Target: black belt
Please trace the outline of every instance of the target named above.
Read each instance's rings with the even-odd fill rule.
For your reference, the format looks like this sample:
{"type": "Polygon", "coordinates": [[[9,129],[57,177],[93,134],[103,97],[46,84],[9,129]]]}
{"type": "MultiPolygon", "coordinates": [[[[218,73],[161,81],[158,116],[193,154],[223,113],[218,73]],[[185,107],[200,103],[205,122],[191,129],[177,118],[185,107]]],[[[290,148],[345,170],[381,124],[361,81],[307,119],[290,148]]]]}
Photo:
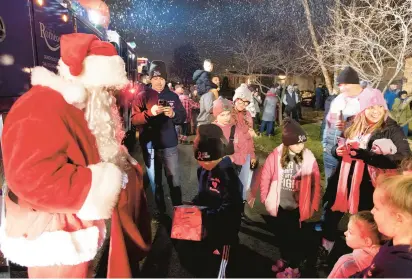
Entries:
{"type": "Polygon", "coordinates": [[[12,201],[16,204],[18,204],[18,202],[19,198],[10,190],[8,190],[8,195],[11,201],[12,201]]]}

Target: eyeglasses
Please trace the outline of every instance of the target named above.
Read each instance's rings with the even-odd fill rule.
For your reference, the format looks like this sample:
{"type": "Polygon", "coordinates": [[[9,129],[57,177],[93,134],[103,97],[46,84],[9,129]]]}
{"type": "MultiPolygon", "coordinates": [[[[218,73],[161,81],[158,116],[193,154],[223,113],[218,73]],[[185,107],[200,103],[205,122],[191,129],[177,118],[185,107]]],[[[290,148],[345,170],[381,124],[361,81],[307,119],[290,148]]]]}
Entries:
{"type": "Polygon", "coordinates": [[[244,101],[241,99],[237,99],[236,101],[241,104],[244,104],[246,106],[250,104],[250,101],[244,101]]]}

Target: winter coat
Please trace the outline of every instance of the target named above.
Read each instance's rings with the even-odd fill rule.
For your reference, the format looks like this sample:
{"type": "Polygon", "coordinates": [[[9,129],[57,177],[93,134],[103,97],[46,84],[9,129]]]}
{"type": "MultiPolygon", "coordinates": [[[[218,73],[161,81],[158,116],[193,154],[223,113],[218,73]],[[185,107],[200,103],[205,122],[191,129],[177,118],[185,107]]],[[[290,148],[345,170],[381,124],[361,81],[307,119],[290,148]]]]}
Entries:
{"type": "MultiPolygon", "coordinates": [[[[312,152],[305,148],[303,155],[303,164],[297,174],[300,178],[300,180],[296,179],[294,183],[301,183],[298,187],[299,191],[299,203],[300,221],[304,221],[312,217],[313,213],[318,210],[320,198],[320,174],[317,162],[312,152]]],[[[270,154],[266,160],[262,170],[260,183],[261,201],[265,206],[267,211],[273,216],[277,216],[280,201],[282,177],[283,177],[283,169],[281,166],[281,155],[284,147],[282,143],[270,154]]]]}
{"type": "Polygon", "coordinates": [[[396,98],[392,107],[392,114],[399,125],[403,125],[401,126],[408,124],[406,123],[412,116],[412,112],[410,107],[411,97],[410,97],[403,100],[399,98],[396,98]]]}
{"type": "Polygon", "coordinates": [[[352,278],[412,278],[412,254],[410,245],[393,245],[392,240],[383,245],[380,249],[374,258],[370,266],[362,271],[355,274],[350,277],[352,278]]]}
{"type": "Polygon", "coordinates": [[[197,86],[198,94],[200,97],[208,92],[212,88],[212,80],[211,73],[204,70],[196,70],[193,75],[193,80],[196,84],[197,86]]]}
{"type": "Polygon", "coordinates": [[[256,158],[253,139],[249,132],[250,127],[247,123],[252,124],[253,120],[249,112],[247,110],[246,113],[242,112],[236,112],[234,116],[234,123],[236,126],[236,131],[234,141],[235,154],[232,156],[234,164],[242,166],[246,161],[248,154],[252,160],[256,158]]]}
{"type": "Polygon", "coordinates": [[[215,96],[213,92],[210,91],[205,94],[202,95],[200,99],[200,111],[197,118],[198,126],[205,124],[209,124],[213,122],[214,119],[212,111],[213,109],[213,103],[215,99],[215,96]]]}
{"type": "Polygon", "coordinates": [[[263,121],[275,121],[276,117],[276,111],[277,105],[279,100],[278,97],[273,94],[268,93],[266,96],[263,106],[262,122],[263,121]]]}
{"type": "Polygon", "coordinates": [[[327,278],[348,278],[352,275],[363,270],[368,267],[369,267],[373,259],[378,252],[380,247],[378,246],[372,246],[374,247],[363,249],[355,249],[352,253],[341,256],[334,266],[331,272],[327,278]]]}
{"type": "Polygon", "coordinates": [[[224,245],[236,243],[241,221],[241,213],[243,210],[242,189],[242,185],[233,167],[233,165],[229,157],[224,157],[220,163],[216,167],[209,171],[200,167],[197,172],[199,184],[198,194],[193,201],[194,204],[207,207],[205,225],[206,223],[207,238],[217,249],[224,245]]]}
{"type": "Polygon", "coordinates": [[[37,266],[74,265],[93,260],[105,237],[106,229],[104,219],[111,218],[113,209],[117,203],[122,185],[122,171],[114,164],[101,162],[95,138],[88,126],[84,112],[76,106],[87,100],[85,91],[42,67],[35,67],[32,72],[32,88],[18,99],[10,111],[5,122],[2,138],[2,145],[4,168],[9,190],[5,196],[6,216],[1,225],[0,234],[1,250],[5,258],[20,265],[30,267],[37,266]]]}
{"type": "Polygon", "coordinates": [[[132,123],[138,127],[140,132],[139,139],[143,147],[148,142],[152,142],[154,149],[162,149],[174,147],[178,145],[177,134],[176,135],[175,125],[182,125],[186,120],[186,111],[179,99],[179,96],[171,91],[166,85],[162,92],[158,93],[152,89],[141,89],[133,101],[132,110],[132,123]],[[167,101],[169,105],[173,108],[175,115],[172,119],[162,113],[154,117],[150,109],[155,105],[157,105],[159,99],[163,99],[167,101]]]}
{"type": "MultiPolygon", "coordinates": [[[[362,158],[361,160],[365,163],[362,179],[360,184],[359,203],[358,210],[371,210],[373,206],[372,196],[373,194],[374,188],[369,171],[368,165],[376,168],[385,169],[396,169],[404,158],[408,157],[411,153],[407,139],[401,129],[393,119],[388,118],[385,123],[383,128],[372,133],[367,144],[367,149],[361,150],[362,158]],[[371,151],[373,143],[379,139],[389,139],[393,142],[397,149],[397,153],[388,155],[378,154],[371,151]]],[[[337,145],[333,148],[332,153],[338,160],[337,171],[332,174],[328,181],[328,186],[324,198],[324,202],[328,201],[329,204],[334,205],[336,196],[339,178],[342,173],[340,171],[342,163],[342,157],[336,156],[337,145]]],[[[347,185],[350,190],[356,160],[354,160],[348,175],[347,185]]]]}

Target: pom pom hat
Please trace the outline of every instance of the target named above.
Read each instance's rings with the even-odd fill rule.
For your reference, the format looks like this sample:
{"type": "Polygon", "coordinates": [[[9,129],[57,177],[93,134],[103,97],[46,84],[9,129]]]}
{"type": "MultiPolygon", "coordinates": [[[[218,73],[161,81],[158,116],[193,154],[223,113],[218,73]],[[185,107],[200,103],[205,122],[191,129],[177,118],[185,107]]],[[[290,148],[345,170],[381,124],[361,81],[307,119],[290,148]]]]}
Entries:
{"type": "Polygon", "coordinates": [[[61,35],[60,45],[61,47],[61,57],[58,68],[60,76],[68,80],[79,82],[86,88],[97,87],[115,87],[119,88],[125,86],[128,82],[126,77],[125,64],[121,57],[117,53],[116,49],[111,43],[102,41],[95,35],[79,33],[61,35]]]}
{"type": "Polygon", "coordinates": [[[238,99],[246,100],[250,102],[252,101],[252,93],[249,89],[247,85],[248,84],[242,83],[235,91],[235,93],[233,97],[233,102],[235,102],[237,98],[238,99]]]}

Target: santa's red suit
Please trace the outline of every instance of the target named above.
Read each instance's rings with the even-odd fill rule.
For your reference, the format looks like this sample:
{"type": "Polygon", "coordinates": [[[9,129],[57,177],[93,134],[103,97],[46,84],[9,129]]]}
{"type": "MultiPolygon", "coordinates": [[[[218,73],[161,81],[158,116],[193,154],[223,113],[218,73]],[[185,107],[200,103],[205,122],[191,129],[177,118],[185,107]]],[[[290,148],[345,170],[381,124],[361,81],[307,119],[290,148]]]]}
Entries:
{"type": "MultiPolygon", "coordinates": [[[[92,35],[80,34],[70,34],[61,37],[62,58],[59,64],[60,77],[42,67],[35,67],[32,72],[32,89],[17,100],[7,117],[4,127],[2,142],[4,169],[9,191],[6,197],[6,218],[1,225],[1,250],[6,258],[15,263],[29,267],[29,277],[87,277],[88,262],[93,260],[104,239],[106,231],[104,219],[111,218],[113,210],[119,200],[119,195],[124,184],[124,176],[127,171],[131,182],[136,183],[137,178],[129,176],[137,173],[130,170],[125,171],[112,163],[102,161],[96,139],[89,128],[84,111],[88,98],[86,88],[91,87],[116,86],[124,84],[126,80],[123,62],[110,43],[102,42],[92,35]]],[[[142,250],[147,250],[150,245],[145,232],[142,250]]],[[[123,229],[116,228],[120,233],[123,229]]]]}

